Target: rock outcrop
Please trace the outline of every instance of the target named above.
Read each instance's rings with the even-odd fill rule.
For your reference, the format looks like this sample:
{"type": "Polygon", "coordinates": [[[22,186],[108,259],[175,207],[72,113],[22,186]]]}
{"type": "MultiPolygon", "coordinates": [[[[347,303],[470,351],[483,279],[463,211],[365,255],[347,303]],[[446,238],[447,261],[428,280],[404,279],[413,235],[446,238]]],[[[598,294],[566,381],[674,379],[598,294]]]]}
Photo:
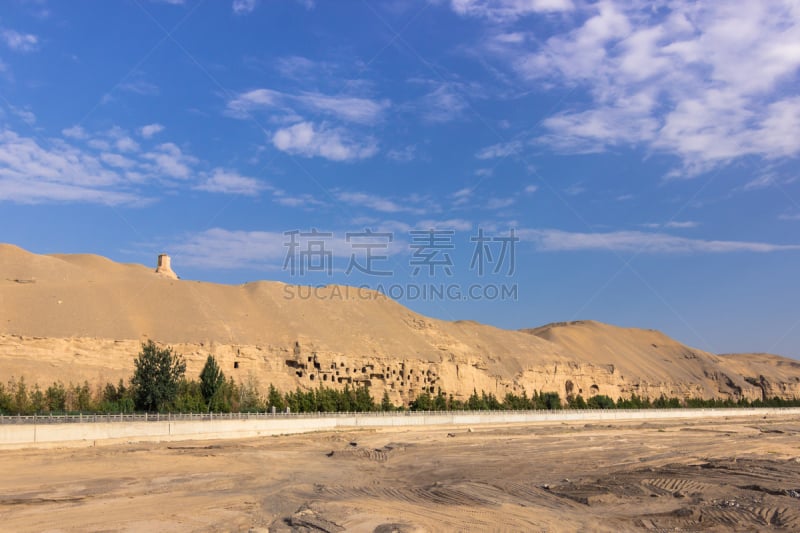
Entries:
{"type": "Polygon", "coordinates": [[[187,358],[189,376],[197,376],[209,352],[216,356],[226,374],[242,381],[256,381],[264,388],[269,382],[283,389],[368,384],[377,398],[387,390],[394,401],[407,401],[424,391],[435,393],[441,390],[463,400],[474,390],[490,392],[502,398],[507,392],[555,391],[562,395],[659,396],[756,399],[765,395],[799,396],[800,365],[773,364],[767,356],[750,364],[747,356],[719,356],[688,347],[656,331],[616,327],[591,321],[549,325],[526,331],[509,331],[469,321],[447,322],[419,315],[377,292],[335,285],[314,289],[273,282],[258,282],[235,286],[180,280],[135,264],[121,264],[93,255],[35,255],[10,245],[0,245],[0,359],[1,379],[23,376],[30,382],[48,384],[54,380],[104,382],[130,377],[141,340],[150,339],[173,346],[187,358]],[[18,283],[19,279],[35,279],[36,283],[18,283]]]}

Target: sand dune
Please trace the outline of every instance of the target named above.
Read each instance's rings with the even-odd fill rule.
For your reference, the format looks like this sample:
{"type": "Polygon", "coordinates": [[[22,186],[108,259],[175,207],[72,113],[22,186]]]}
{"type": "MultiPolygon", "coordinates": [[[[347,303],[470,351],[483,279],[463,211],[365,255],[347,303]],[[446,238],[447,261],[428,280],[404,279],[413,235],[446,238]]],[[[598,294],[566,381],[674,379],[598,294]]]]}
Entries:
{"type": "Polygon", "coordinates": [[[444,391],[464,397],[475,389],[503,395],[508,391],[552,390],[562,393],[625,395],[635,392],[647,396],[762,397],[764,385],[756,379],[762,374],[773,389],[789,396],[797,393],[798,367],[757,363],[751,367],[746,357],[721,357],[688,347],[656,331],[619,328],[594,322],[555,324],[524,331],[509,331],[468,321],[448,322],[421,316],[379,293],[332,285],[318,290],[265,281],[234,286],[174,279],[155,273],[153,267],[117,263],[96,255],[36,255],[11,245],[0,245],[0,359],[5,377],[23,374],[30,380],[115,380],[129,375],[139,342],[147,338],[173,345],[187,357],[190,375],[197,373],[209,352],[220,358],[225,371],[241,380],[248,377],[286,387],[366,383],[378,394],[387,389],[396,400],[412,398],[421,391],[444,391]]]}

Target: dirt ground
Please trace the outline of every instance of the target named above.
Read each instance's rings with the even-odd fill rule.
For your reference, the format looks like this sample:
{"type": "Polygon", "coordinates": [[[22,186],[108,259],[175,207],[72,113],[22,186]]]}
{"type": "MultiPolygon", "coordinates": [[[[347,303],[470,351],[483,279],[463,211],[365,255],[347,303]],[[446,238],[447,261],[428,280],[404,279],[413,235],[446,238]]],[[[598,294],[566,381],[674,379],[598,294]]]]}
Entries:
{"type": "Polygon", "coordinates": [[[348,431],[232,441],[117,445],[88,448],[6,451],[0,453],[0,531],[366,531],[379,533],[433,531],[800,531],[800,418],[757,418],[711,420],[661,421],[606,424],[549,424],[348,431]]]}

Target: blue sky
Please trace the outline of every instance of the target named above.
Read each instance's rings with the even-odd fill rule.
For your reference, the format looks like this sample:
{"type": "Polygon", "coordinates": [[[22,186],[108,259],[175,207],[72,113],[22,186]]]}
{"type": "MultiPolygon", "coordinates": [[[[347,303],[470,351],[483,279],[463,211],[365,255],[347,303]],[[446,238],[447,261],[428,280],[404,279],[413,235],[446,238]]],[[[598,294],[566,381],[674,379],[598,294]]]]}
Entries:
{"type": "Polygon", "coordinates": [[[156,253],[167,251],[182,278],[234,283],[265,279],[312,285],[335,283],[390,289],[411,309],[443,319],[471,319],[507,328],[530,327],[553,321],[593,319],[621,325],[660,329],[686,343],[715,352],[770,351],[800,358],[800,183],[798,179],[800,144],[800,6],[795,2],[585,2],[578,0],[327,1],[295,0],[60,2],[17,0],[0,5],[0,239],[39,253],[98,253],[118,261],[154,264],[156,253]],[[451,297],[417,297],[410,291],[445,285],[451,297]],[[294,256],[296,267],[309,258],[322,261],[291,270],[291,250],[331,253],[294,256]],[[324,237],[298,237],[294,249],[286,232],[324,232],[324,237]],[[509,298],[492,297],[494,289],[509,291],[509,298]],[[352,236],[368,230],[382,236],[352,236]]]}

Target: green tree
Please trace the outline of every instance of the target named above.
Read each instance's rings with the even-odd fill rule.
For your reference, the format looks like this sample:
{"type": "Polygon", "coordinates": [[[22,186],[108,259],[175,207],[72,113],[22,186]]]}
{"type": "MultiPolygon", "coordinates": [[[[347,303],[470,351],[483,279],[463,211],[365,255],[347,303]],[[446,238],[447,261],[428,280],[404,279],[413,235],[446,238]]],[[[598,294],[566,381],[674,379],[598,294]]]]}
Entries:
{"type": "Polygon", "coordinates": [[[595,395],[590,398],[587,402],[588,407],[594,409],[615,409],[617,406],[612,398],[606,395],[595,395]]]}
{"type": "Polygon", "coordinates": [[[479,396],[475,388],[470,396],[467,401],[467,405],[470,410],[486,410],[487,406],[484,400],[485,395],[479,396]]]}
{"type": "Polygon", "coordinates": [[[437,394],[433,401],[433,409],[437,411],[444,411],[448,410],[447,398],[444,394],[440,388],[437,394]]]}
{"type": "Polygon", "coordinates": [[[200,387],[203,398],[209,410],[215,410],[216,397],[225,384],[225,375],[220,369],[213,355],[209,355],[200,375],[200,387]]]}
{"type": "Polygon", "coordinates": [[[384,390],[384,393],[381,402],[381,411],[392,411],[397,410],[391,399],[389,395],[388,390],[384,390]]]}
{"type": "Polygon", "coordinates": [[[197,382],[193,380],[189,381],[182,379],[179,384],[178,388],[178,392],[174,400],[173,405],[174,409],[179,412],[200,413],[204,412],[208,409],[203,397],[201,390],[201,385],[197,382]]]}
{"type": "Polygon", "coordinates": [[[267,400],[269,409],[275,408],[276,412],[281,412],[285,411],[286,407],[286,403],[282,395],[274,385],[270,384],[268,392],[268,396],[267,400]]]}
{"type": "Polygon", "coordinates": [[[24,377],[20,377],[19,381],[9,381],[10,388],[14,399],[14,410],[19,414],[27,414],[30,408],[27,387],[24,377]]]}
{"type": "Polygon", "coordinates": [[[182,356],[174,352],[171,347],[159,348],[151,339],[142,345],[142,349],[135,361],[135,370],[131,382],[134,392],[134,401],[137,409],[149,411],[162,411],[168,408],[176,398],[181,380],[185,373],[186,365],[182,356]]]}
{"type": "Polygon", "coordinates": [[[55,382],[46,389],[45,394],[45,401],[47,410],[51,412],[62,412],[66,410],[66,390],[62,382],[55,382]]]}
{"type": "Polygon", "coordinates": [[[568,403],[569,407],[573,409],[585,409],[588,407],[586,402],[582,396],[582,395],[578,394],[577,396],[573,396],[569,398],[568,403]]]}
{"type": "Polygon", "coordinates": [[[417,411],[428,411],[432,410],[433,404],[433,400],[429,393],[425,392],[421,392],[409,405],[410,410],[417,411]]]}
{"type": "Polygon", "coordinates": [[[38,384],[35,384],[31,393],[30,394],[31,407],[34,413],[40,413],[44,411],[46,407],[45,398],[44,394],[38,384]]]}
{"type": "Polygon", "coordinates": [[[238,412],[261,412],[265,407],[264,400],[259,392],[260,386],[257,378],[251,373],[247,375],[244,381],[239,383],[238,390],[238,412]]]}
{"type": "Polygon", "coordinates": [[[543,392],[539,394],[539,401],[543,404],[544,408],[550,410],[554,410],[561,409],[561,403],[559,395],[557,392],[543,392]]]}
{"type": "Polygon", "coordinates": [[[374,411],[376,407],[368,386],[363,384],[355,389],[355,410],[359,412],[369,412],[374,411]]]}

